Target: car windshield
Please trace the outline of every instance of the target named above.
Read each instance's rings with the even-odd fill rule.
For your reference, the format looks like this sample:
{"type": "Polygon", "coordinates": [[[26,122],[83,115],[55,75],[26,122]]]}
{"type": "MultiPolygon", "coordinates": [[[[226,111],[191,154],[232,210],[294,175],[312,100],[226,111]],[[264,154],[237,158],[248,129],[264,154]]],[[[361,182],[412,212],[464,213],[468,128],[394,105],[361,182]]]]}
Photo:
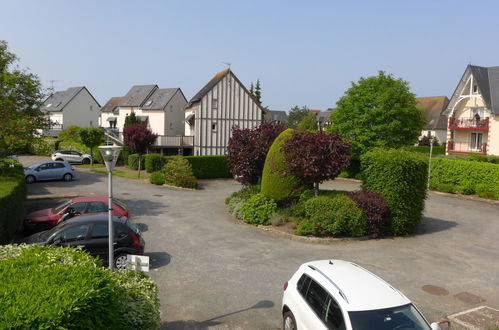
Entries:
{"type": "Polygon", "coordinates": [[[377,310],[349,312],[351,322],[353,330],[363,330],[367,329],[372,330],[431,330],[427,323],[418,311],[412,304],[402,306],[377,310]]]}
{"type": "Polygon", "coordinates": [[[52,209],[52,211],[54,214],[58,213],[62,210],[68,206],[72,203],[72,200],[68,200],[63,203],[52,209]]]}
{"type": "Polygon", "coordinates": [[[59,225],[54,227],[49,230],[40,233],[40,234],[39,238],[44,241],[48,241],[46,240],[53,235],[56,232],[60,231],[64,226],[65,225],[59,225]]]}

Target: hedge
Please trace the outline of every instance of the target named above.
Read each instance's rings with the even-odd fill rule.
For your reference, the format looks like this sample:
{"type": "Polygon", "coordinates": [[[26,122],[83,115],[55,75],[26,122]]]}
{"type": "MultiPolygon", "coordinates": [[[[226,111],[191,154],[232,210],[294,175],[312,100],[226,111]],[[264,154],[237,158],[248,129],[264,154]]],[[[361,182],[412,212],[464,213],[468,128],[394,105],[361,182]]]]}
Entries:
{"type": "Polygon", "coordinates": [[[166,157],[160,154],[154,153],[150,154],[143,155],[144,159],[144,166],[145,170],[149,173],[157,172],[162,170],[164,166],[167,161],[166,157]]]}
{"type": "Polygon", "coordinates": [[[298,177],[290,175],[286,175],[282,173],[285,169],[284,154],[281,148],[284,144],[285,140],[292,135],[293,131],[292,129],[287,129],[280,134],[275,140],[270,148],[265,161],[262,177],[261,189],[261,193],[265,196],[274,200],[277,202],[281,202],[294,199],[298,199],[303,191],[307,189],[298,177]]]}
{"type": "MultiPolygon", "coordinates": [[[[405,151],[415,152],[420,153],[427,155],[429,155],[430,151],[430,146],[407,146],[407,147],[400,148],[405,151]]],[[[442,146],[433,146],[432,152],[432,156],[437,155],[444,155],[445,153],[445,145],[440,145],[442,146]]]]}
{"type": "Polygon", "coordinates": [[[191,165],[194,175],[199,179],[231,178],[232,176],[226,162],[226,155],[213,155],[211,156],[184,156],[183,158],[187,159],[191,165]]]}
{"type": "Polygon", "coordinates": [[[0,244],[5,244],[11,241],[15,234],[20,228],[23,220],[24,212],[24,202],[26,198],[27,190],[22,165],[15,161],[8,159],[0,159],[0,240],[0,244]]]}
{"type": "Polygon", "coordinates": [[[453,192],[449,190],[467,192],[470,186],[475,192],[479,192],[485,197],[488,195],[499,200],[499,165],[491,163],[472,161],[440,158],[432,159],[430,183],[430,188],[438,190],[447,190],[447,192],[453,192]]]}
{"type": "MultiPolygon", "coordinates": [[[[137,154],[131,154],[128,156],[127,165],[126,167],[133,170],[138,170],[138,163],[139,155],[137,154]]],[[[145,159],[144,154],[141,158],[141,170],[144,170],[145,166],[145,159]]]]}
{"type": "Polygon", "coordinates": [[[0,329],[94,329],[157,329],[160,323],[158,293],[156,284],[144,275],[133,271],[119,271],[113,272],[103,266],[100,260],[92,257],[82,250],[67,247],[61,248],[46,246],[7,245],[0,247],[0,275],[2,273],[0,289],[0,305],[2,309],[0,316],[0,329]]]}
{"type": "Polygon", "coordinates": [[[361,176],[363,181],[362,186],[363,189],[378,193],[383,196],[388,203],[391,213],[389,227],[391,235],[403,235],[413,233],[416,229],[421,220],[424,207],[424,202],[426,195],[428,165],[426,157],[416,153],[399,150],[375,149],[361,156],[362,171],[361,176]]]}

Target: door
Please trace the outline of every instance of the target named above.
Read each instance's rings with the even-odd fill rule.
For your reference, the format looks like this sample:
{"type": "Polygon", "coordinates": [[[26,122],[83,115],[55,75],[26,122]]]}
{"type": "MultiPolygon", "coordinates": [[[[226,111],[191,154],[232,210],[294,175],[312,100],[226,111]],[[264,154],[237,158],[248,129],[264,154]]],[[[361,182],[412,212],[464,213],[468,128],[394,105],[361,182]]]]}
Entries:
{"type": "MultiPolygon", "coordinates": [[[[94,223],[91,229],[90,237],[86,243],[86,249],[91,255],[100,257],[104,262],[107,266],[108,260],[109,242],[108,235],[109,231],[107,222],[103,222],[101,223],[94,223]]],[[[129,246],[126,232],[120,223],[114,223],[114,239],[113,250],[129,246]]]]}
{"type": "Polygon", "coordinates": [[[471,151],[482,151],[483,143],[483,134],[481,133],[471,133],[471,139],[470,143],[471,151]]]}
{"type": "Polygon", "coordinates": [[[50,180],[51,178],[51,172],[50,174],[51,167],[51,163],[46,163],[39,166],[35,169],[37,180],[50,180]]]}

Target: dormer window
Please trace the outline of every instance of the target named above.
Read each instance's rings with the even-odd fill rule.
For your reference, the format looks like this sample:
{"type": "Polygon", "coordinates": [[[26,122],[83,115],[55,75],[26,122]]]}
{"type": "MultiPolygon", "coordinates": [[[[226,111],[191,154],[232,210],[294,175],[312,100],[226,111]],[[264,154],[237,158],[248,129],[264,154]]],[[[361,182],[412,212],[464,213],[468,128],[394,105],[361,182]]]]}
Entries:
{"type": "Polygon", "coordinates": [[[52,106],[52,104],[50,103],[45,107],[48,108],[52,106]]]}
{"type": "Polygon", "coordinates": [[[153,102],[154,101],[150,100],[146,102],[145,105],[146,106],[150,106],[153,102]]]}

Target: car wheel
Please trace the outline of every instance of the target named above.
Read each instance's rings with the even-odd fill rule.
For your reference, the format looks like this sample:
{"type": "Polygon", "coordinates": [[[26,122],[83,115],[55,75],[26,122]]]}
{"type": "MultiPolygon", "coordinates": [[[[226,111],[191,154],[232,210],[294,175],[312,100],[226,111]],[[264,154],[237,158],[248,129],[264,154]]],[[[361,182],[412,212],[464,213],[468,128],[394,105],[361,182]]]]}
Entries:
{"type": "Polygon", "coordinates": [[[58,159],[55,159],[55,161],[64,161],[64,160],[60,158],[56,158],[58,159]]]}
{"type": "Polygon", "coordinates": [[[25,178],[27,179],[25,179],[27,184],[31,184],[35,182],[35,177],[31,175],[30,175],[25,178]]]}
{"type": "Polygon", "coordinates": [[[66,181],[71,181],[73,177],[71,174],[67,173],[63,176],[63,180],[66,181]]]}
{"type": "Polygon", "coordinates": [[[297,330],[296,323],[293,313],[290,311],[288,311],[283,314],[283,329],[286,330],[297,330]]]}
{"type": "Polygon", "coordinates": [[[41,223],[37,225],[36,226],[35,228],[37,232],[39,232],[51,229],[53,227],[50,224],[46,223],[41,223]]]}
{"type": "Polygon", "coordinates": [[[85,157],[82,161],[82,164],[86,165],[90,164],[90,159],[86,158],[85,157]]]}
{"type": "Polygon", "coordinates": [[[117,254],[119,255],[115,257],[115,261],[114,264],[115,268],[121,270],[125,270],[127,267],[127,254],[117,254]]]}

